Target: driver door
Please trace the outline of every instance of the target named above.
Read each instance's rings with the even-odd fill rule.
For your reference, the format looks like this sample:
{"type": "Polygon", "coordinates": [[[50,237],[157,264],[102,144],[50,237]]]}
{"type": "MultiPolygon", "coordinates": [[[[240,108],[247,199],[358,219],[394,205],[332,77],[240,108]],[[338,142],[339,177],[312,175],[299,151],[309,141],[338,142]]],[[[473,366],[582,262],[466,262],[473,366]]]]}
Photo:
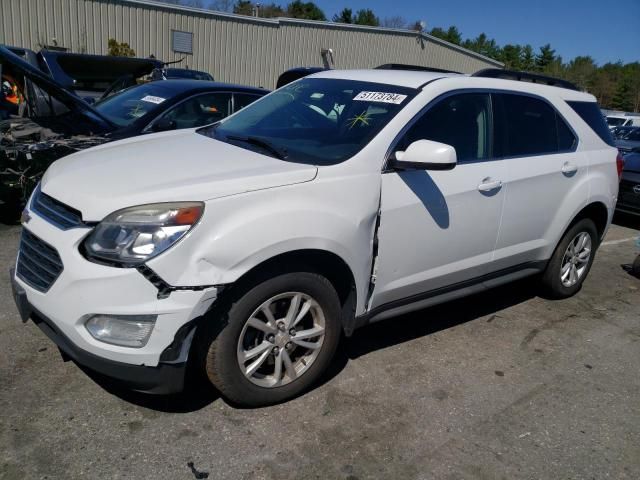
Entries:
{"type": "Polygon", "coordinates": [[[395,302],[418,300],[420,296],[440,293],[443,289],[481,276],[489,272],[499,231],[506,187],[504,161],[492,159],[492,117],[490,95],[486,93],[461,93],[445,97],[425,111],[402,137],[394,151],[403,150],[414,141],[425,138],[455,147],[458,163],[451,171],[403,170],[389,170],[382,173],[381,209],[375,286],[370,303],[371,309],[395,302]]]}

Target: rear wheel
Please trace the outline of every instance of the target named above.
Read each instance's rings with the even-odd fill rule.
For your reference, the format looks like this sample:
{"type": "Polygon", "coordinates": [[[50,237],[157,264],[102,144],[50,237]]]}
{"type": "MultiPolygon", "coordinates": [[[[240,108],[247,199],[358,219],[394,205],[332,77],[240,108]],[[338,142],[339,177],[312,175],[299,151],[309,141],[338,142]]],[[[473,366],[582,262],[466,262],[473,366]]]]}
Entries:
{"type": "Polygon", "coordinates": [[[563,236],[548,264],[542,278],[542,282],[547,294],[553,298],[568,298],[579,291],[592,265],[598,243],[598,235],[594,222],[589,219],[582,219],[574,224],[563,236]]]}
{"type": "Polygon", "coordinates": [[[217,334],[210,328],[205,341],[205,351],[202,357],[202,364],[209,379],[226,398],[239,405],[253,407],[277,403],[293,397],[311,386],[326,369],[332,358],[340,338],[340,305],[338,296],[330,282],[326,278],[313,273],[300,272],[284,274],[270,278],[237,294],[226,311],[220,313],[228,318],[226,324],[217,334]]]}

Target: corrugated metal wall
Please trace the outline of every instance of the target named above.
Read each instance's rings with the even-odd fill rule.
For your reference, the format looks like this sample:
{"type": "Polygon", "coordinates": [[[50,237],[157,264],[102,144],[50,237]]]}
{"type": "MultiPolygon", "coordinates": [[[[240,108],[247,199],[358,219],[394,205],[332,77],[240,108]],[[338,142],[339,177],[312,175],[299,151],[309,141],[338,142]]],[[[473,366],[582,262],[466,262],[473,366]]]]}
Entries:
{"type": "Polygon", "coordinates": [[[57,44],[76,52],[106,54],[108,38],[129,43],[138,56],[145,57],[151,54],[166,61],[176,60],[186,55],[171,51],[171,30],[193,32],[193,55],[188,55],[181,65],[210,72],[217,80],[273,88],[279,74],[286,69],[299,66],[322,66],[321,48],[333,49],[336,68],[369,68],[384,63],[405,63],[436,67],[470,73],[486,67],[501,67],[500,63],[430,37],[413,32],[288,19],[258,19],[174,6],[144,0],[0,0],[0,43],[38,50],[43,45],[57,44]]]}

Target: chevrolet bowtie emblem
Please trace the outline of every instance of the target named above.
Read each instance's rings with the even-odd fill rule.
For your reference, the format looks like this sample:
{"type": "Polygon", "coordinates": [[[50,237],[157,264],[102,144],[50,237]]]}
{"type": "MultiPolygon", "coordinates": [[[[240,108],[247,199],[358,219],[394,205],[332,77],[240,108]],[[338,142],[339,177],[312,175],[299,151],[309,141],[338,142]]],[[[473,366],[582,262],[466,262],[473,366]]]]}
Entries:
{"type": "Polygon", "coordinates": [[[22,212],[21,216],[20,221],[22,224],[26,224],[30,221],[31,217],[27,209],[24,209],[22,212]]]}
{"type": "Polygon", "coordinates": [[[639,185],[635,185],[633,188],[633,192],[638,195],[640,195],[640,183],[639,185]]]}

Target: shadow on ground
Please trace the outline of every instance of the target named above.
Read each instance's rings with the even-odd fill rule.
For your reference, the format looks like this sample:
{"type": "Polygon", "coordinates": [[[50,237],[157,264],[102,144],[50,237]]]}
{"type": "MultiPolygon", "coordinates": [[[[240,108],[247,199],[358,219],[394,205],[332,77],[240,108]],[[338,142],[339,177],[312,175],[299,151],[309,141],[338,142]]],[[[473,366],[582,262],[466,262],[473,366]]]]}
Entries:
{"type": "Polygon", "coordinates": [[[640,216],[633,215],[624,213],[616,212],[613,219],[613,223],[620,226],[632,229],[637,231],[640,230],[640,216]]]}
{"type": "MultiPolygon", "coordinates": [[[[493,321],[495,313],[533,298],[537,292],[535,280],[525,279],[482,293],[370,325],[358,330],[351,338],[344,338],[329,369],[312,388],[328,382],[340,373],[349,361],[376,351],[450,328],[488,315],[487,323],[493,321]]],[[[217,391],[204,379],[192,370],[184,392],[176,395],[150,395],[129,390],[110,379],[83,368],[86,374],[102,388],[125,401],[145,408],[168,413],[182,413],[193,412],[204,408],[220,397],[217,391]]]]}

